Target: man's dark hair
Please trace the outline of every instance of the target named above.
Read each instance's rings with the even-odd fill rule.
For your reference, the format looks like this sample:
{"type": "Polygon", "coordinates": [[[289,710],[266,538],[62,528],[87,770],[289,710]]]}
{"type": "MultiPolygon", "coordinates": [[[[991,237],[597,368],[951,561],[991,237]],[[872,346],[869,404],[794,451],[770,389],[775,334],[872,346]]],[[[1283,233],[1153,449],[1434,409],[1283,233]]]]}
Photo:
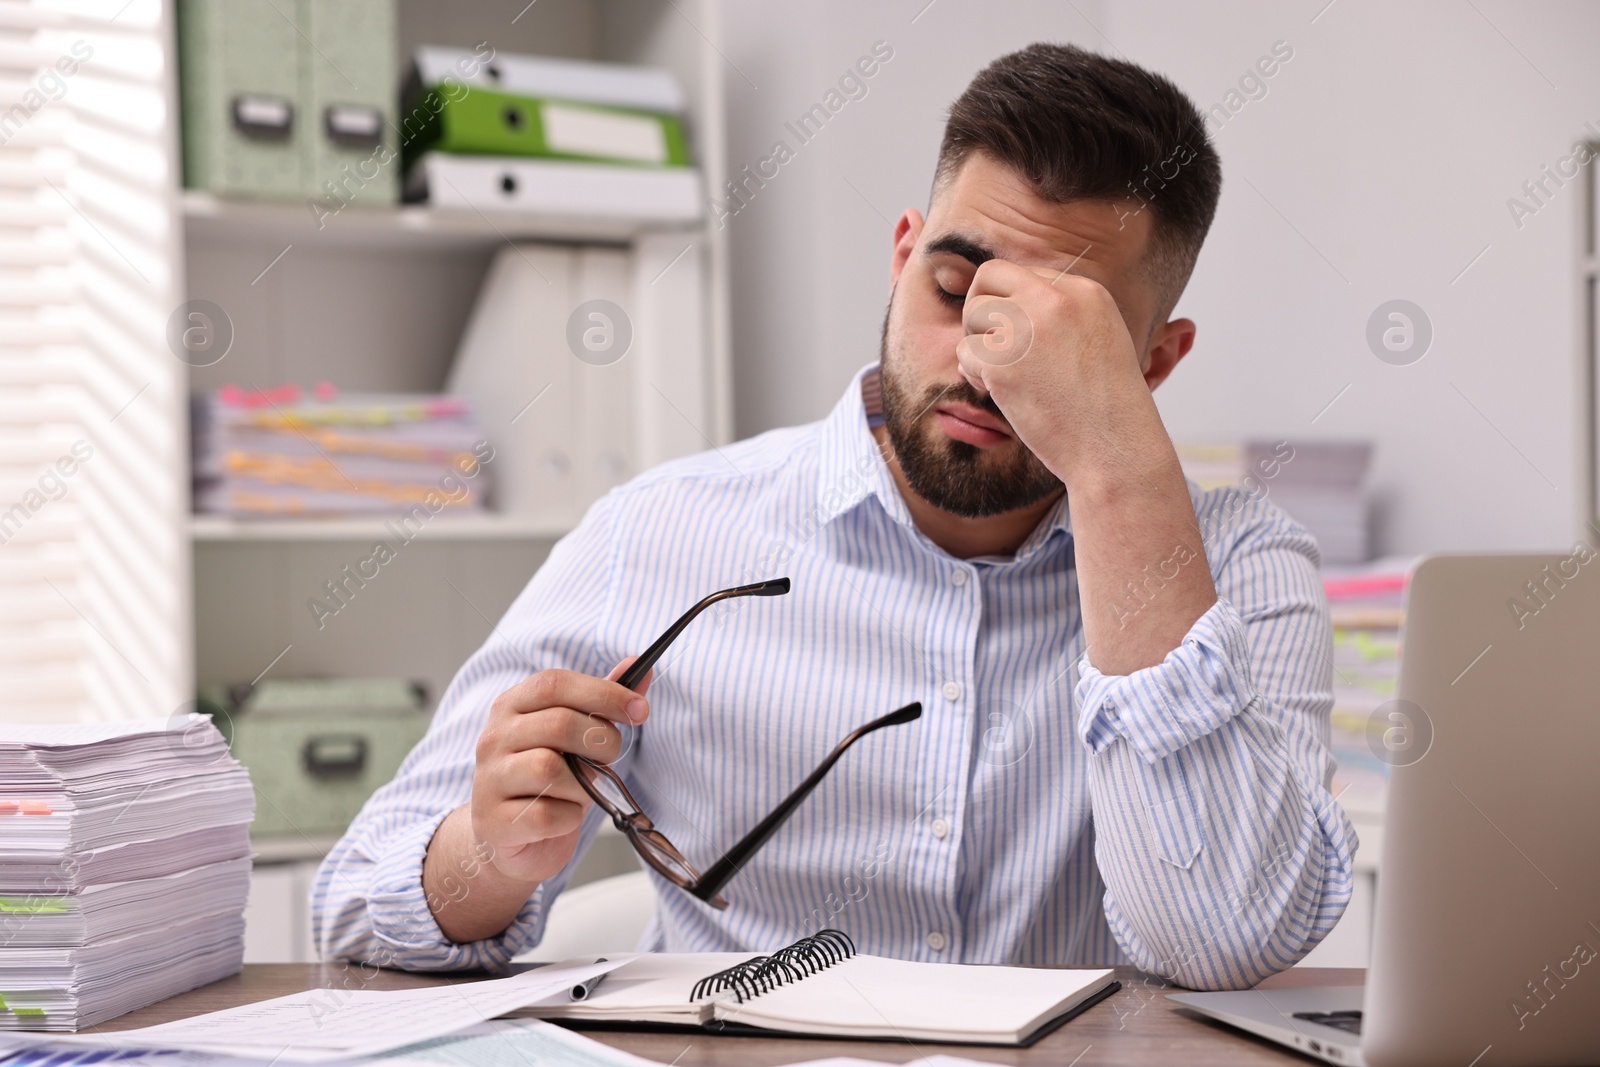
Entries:
{"type": "Polygon", "coordinates": [[[935,171],[934,191],[955,174],[970,155],[978,151],[1018,172],[1039,198],[1058,203],[1079,200],[1127,200],[1133,213],[1149,210],[1153,217],[1145,269],[1159,296],[1153,328],[1166,320],[1186,284],[1215,213],[1221,189],[1221,166],[1196,106],[1171,81],[1138,66],[1068,45],[1037,43],[997,59],[980,71],[951,107],[935,171]]]}

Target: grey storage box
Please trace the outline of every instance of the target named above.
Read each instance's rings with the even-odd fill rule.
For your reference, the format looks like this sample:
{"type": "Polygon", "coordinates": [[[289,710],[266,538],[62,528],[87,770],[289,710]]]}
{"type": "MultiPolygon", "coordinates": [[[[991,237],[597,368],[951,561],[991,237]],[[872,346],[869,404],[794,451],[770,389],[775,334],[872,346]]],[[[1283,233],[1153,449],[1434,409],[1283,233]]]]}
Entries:
{"type": "Polygon", "coordinates": [[[373,792],[392,778],[400,763],[426,732],[430,717],[421,685],[396,679],[285,679],[250,685],[207,687],[201,691],[200,710],[208,712],[229,742],[232,755],[247,767],[257,795],[257,810],[251,833],[253,839],[329,837],[341,834],[373,792]]]}

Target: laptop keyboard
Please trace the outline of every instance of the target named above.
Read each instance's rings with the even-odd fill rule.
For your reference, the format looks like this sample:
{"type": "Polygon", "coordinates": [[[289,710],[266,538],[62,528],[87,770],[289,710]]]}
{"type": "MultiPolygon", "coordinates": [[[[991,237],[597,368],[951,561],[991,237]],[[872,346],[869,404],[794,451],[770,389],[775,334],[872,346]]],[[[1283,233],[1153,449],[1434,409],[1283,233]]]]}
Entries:
{"type": "Polygon", "coordinates": [[[1301,1012],[1293,1014],[1293,1018],[1308,1021],[1356,1035],[1361,1033],[1362,1012],[1358,1009],[1348,1011],[1324,1012],[1301,1012]]]}

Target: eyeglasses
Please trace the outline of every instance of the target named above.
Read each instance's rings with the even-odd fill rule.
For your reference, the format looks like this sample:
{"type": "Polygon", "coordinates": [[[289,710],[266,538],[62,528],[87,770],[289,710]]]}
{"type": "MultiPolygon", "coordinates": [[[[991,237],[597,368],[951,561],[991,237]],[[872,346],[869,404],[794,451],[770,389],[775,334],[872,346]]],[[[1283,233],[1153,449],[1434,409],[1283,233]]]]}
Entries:
{"type": "MultiPolygon", "coordinates": [[[[627,838],[643,860],[668,880],[718,910],[728,906],[720,891],[796,810],[844,754],[857,740],[881,728],[913,721],[922,715],[921,702],[914,702],[864,725],[847,735],[794,791],[703,874],[699,873],[642,810],[618,774],[607,765],[576,754],[563,754],[581,786],[627,838]]],[[[786,594],[791,587],[788,577],[719,591],[701,600],[669,627],[618,679],[619,684],[632,690],[670,645],[696,616],[716,602],[742,596],[769,596],[786,594]]]]}

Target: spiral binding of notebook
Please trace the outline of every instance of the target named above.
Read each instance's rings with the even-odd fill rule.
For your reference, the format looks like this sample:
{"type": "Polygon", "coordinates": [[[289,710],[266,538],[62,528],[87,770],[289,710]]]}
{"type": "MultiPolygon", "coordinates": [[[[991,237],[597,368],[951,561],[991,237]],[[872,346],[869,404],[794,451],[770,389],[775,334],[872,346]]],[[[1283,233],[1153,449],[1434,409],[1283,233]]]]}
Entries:
{"type": "Polygon", "coordinates": [[[835,929],[825,929],[767,956],[759,956],[705,978],[695,985],[690,1001],[731,991],[737,1004],[784,985],[801,980],[854,955],[857,949],[847,934],[835,929]]]}

